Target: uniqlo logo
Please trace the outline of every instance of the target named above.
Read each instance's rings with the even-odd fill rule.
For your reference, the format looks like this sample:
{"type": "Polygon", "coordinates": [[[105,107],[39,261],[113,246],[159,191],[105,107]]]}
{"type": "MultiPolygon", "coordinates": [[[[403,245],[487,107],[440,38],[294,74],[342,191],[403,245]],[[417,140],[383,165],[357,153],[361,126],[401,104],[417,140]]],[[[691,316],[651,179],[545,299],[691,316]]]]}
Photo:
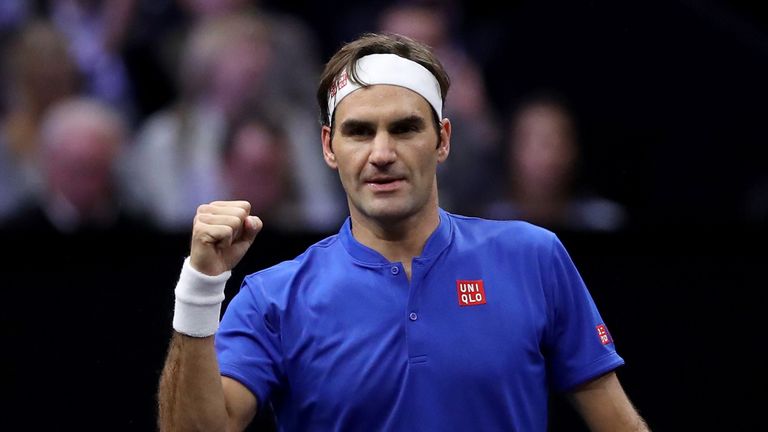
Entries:
{"type": "Polygon", "coordinates": [[[472,306],[486,304],[486,296],[482,280],[457,280],[456,282],[459,305],[462,306],[472,306]]]}
{"type": "Polygon", "coordinates": [[[605,325],[601,324],[597,326],[597,332],[601,342],[604,345],[606,345],[613,342],[610,335],[605,325]]]}

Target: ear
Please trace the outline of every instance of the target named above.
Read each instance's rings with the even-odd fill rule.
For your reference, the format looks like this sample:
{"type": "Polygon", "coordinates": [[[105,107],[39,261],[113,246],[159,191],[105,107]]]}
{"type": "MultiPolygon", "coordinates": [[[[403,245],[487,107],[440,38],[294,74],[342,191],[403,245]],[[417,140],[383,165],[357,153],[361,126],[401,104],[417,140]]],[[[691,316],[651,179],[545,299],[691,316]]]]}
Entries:
{"type": "Polygon", "coordinates": [[[446,118],[442,120],[442,126],[440,129],[440,142],[438,146],[438,163],[444,162],[447,158],[450,152],[451,123],[449,119],[446,118]]]}
{"type": "Polygon", "coordinates": [[[323,156],[326,163],[330,168],[336,170],[338,166],[336,159],[335,153],[333,152],[331,140],[331,130],[329,126],[323,125],[321,131],[321,136],[323,151],[323,156]]]}

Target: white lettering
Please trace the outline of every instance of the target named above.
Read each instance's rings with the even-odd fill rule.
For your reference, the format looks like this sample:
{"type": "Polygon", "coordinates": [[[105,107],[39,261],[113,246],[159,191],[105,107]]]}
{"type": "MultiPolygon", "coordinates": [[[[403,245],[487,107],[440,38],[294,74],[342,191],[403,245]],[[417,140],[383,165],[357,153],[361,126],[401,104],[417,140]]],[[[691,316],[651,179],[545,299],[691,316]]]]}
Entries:
{"type": "Polygon", "coordinates": [[[461,297],[462,303],[467,304],[471,301],[469,301],[469,296],[466,294],[462,294],[461,297]]]}

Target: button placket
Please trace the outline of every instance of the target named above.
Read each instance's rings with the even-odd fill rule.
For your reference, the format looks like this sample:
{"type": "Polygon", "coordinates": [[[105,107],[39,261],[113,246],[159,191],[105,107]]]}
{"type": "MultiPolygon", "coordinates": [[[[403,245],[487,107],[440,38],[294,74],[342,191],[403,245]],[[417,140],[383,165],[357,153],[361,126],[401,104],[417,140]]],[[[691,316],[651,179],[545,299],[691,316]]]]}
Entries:
{"type": "Polygon", "coordinates": [[[428,362],[427,351],[428,341],[431,336],[429,332],[429,325],[430,319],[426,318],[429,314],[427,310],[424,316],[425,310],[420,303],[422,295],[419,293],[425,283],[423,276],[424,274],[424,265],[417,257],[412,262],[409,295],[407,307],[404,311],[406,319],[405,323],[409,364],[424,364],[428,362]]]}

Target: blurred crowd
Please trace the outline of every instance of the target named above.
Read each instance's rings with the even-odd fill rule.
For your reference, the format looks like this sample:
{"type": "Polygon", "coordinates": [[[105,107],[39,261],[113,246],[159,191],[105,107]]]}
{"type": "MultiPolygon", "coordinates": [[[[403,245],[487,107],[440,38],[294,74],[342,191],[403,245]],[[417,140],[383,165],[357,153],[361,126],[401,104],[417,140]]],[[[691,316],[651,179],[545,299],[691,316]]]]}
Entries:
{"type": "Polygon", "coordinates": [[[248,199],[274,228],[322,231],[333,229],[344,215],[342,195],[332,174],[321,164],[313,102],[316,78],[322,66],[311,35],[299,20],[262,11],[254,3],[245,0],[144,2],[136,0],[66,0],[45,2],[5,1],[1,10],[4,88],[0,148],[1,183],[0,214],[3,226],[12,229],[43,229],[61,232],[114,229],[155,229],[166,232],[188,231],[197,205],[219,199],[248,199]]]}
{"type": "MultiPolygon", "coordinates": [[[[301,16],[275,12],[253,0],[3,0],[0,6],[1,96],[0,125],[0,229],[71,233],[86,230],[154,230],[171,233],[187,232],[198,204],[220,199],[248,199],[268,226],[279,230],[323,233],[335,231],[346,216],[346,202],[335,173],[323,165],[314,92],[324,59],[318,36],[301,16]]],[[[564,95],[550,89],[535,89],[503,111],[491,103],[483,67],[452,27],[457,23],[449,1],[412,0],[380,4],[368,30],[400,33],[425,42],[435,49],[451,76],[452,84],[445,110],[454,125],[451,156],[438,172],[441,206],[450,211],[489,218],[521,219],[553,229],[611,231],[624,229],[631,220],[623,204],[600,194],[581,177],[583,154],[577,113],[564,95]]]]}

